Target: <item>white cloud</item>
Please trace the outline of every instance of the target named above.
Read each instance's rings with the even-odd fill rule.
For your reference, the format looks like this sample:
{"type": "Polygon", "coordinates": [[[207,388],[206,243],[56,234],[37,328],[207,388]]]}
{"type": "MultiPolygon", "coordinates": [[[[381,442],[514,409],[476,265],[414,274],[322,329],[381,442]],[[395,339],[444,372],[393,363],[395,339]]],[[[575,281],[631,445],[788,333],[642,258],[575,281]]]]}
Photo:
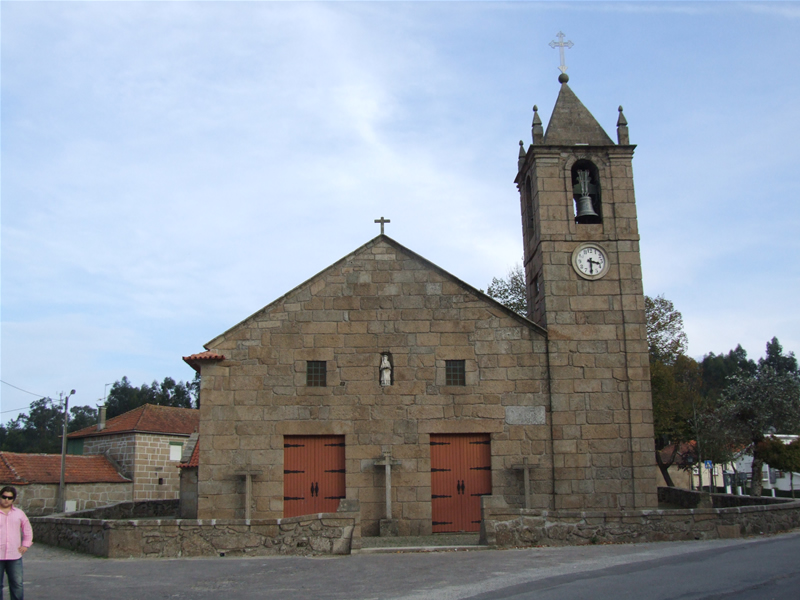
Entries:
{"type": "Polygon", "coordinates": [[[637,151],[635,162],[646,292],[666,294],[684,312],[693,352],[720,351],[732,339],[760,346],[774,334],[791,350],[800,333],[788,301],[798,293],[794,261],[800,209],[791,200],[798,128],[798,41],[780,12],[720,4],[388,3],[5,3],[2,25],[2,233],[3,379],[20,376],[19,386],[57,388],[56,378],[80,371],[89,380],[161,378],[183,368],[181,357],[379,233],[374,218],[390,218],[387,234],[473,285],[482,288],[521,258],[521,231],[514,177],[518,138],[529,140],[530,106],[537,102],[545,119],[557,95],[557,55],[547,44],[562,26],[577,45],[568,54],[572,88],[612,135],[617,104],[624,103],[637,151]],[[71,368],[50,376],[33,367],[37,346],[58,355],[70,347],[71,368]],[[747,332],[714,315],[748,320],[747,332]]]}

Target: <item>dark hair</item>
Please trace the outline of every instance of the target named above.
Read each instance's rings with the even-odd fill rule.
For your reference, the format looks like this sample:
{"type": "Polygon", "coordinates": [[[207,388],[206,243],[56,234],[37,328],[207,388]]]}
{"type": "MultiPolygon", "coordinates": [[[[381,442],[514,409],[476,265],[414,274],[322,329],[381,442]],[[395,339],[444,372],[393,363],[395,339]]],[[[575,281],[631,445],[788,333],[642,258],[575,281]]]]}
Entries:
{"type": "Polygon", "coordinates": [[[1,489],[0,490],[0,495],[5,494],[3,493],[9,492],[13,495],[13,499],[16,499],[17,495],[17,491],[14,487],[10,486],[6,486],[1,489]]]}

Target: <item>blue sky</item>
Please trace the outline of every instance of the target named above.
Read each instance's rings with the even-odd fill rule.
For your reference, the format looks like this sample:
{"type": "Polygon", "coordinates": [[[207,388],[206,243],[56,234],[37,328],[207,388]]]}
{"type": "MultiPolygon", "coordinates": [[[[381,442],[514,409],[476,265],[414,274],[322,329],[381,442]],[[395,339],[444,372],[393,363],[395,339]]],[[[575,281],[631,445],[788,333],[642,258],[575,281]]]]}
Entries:
{"type": "MultiPolygon", "coordinates": [[[[800,3],[513,3],[7,2],[1,4],[2,248],[1,380],[38,395],[78,390],[71,403],[96,404],[106,384],[127,376],[136,385],[169,376],[186,381],[194,375],[180,357],[202,350],[204,343],[375,236],[378,216],[389,218],[388,235],[481,289],[520,260],[522,251],[518,196],[513,183],[519,140],[530,141],[531,106],[536,103],[546,124],[558,92],[558,52],[547,45],[561,29],[575,45],[566,52],[570,86],[613,138],[620,103],[630,124],[646,294],[669,297],[683,314],[693,356],[727,351],[741,342],[752,358],[762,356],[767,339],[777,335],[787,350],[800,351],[800,246],[799,157],[800,123],[800,3]]],[[[37,397],[1,384],[3,421],[37,397]]]]}

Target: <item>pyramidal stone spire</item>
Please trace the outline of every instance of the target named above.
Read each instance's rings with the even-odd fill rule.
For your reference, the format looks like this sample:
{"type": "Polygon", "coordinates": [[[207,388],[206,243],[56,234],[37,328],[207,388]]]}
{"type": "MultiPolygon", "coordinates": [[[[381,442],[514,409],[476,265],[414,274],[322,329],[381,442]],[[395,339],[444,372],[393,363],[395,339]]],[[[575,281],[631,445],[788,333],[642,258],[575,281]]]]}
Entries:
{"type": "Polygon", "coordinates": [[[569,146],[579,144],[585,144],[596,146],[616,145],[589,111],[581,102],[568,85],[565,78],[559,78],[562,83],[560,91],[543,140],[543,145],[560,145],[569,146]]]}

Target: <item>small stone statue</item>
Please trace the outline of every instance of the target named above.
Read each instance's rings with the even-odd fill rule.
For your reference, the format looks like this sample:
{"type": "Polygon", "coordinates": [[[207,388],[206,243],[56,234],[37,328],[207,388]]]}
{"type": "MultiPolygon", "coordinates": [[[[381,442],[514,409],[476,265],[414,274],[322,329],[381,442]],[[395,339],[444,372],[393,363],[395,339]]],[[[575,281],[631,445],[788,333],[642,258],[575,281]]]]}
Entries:
{"type": "Polygon", "coordinates": [[[380,383],[383,387],[387,386],[391,386],[391,374],[392,368],[390,363],[388,354],[381,354],[380,373],[380,383]]]}

